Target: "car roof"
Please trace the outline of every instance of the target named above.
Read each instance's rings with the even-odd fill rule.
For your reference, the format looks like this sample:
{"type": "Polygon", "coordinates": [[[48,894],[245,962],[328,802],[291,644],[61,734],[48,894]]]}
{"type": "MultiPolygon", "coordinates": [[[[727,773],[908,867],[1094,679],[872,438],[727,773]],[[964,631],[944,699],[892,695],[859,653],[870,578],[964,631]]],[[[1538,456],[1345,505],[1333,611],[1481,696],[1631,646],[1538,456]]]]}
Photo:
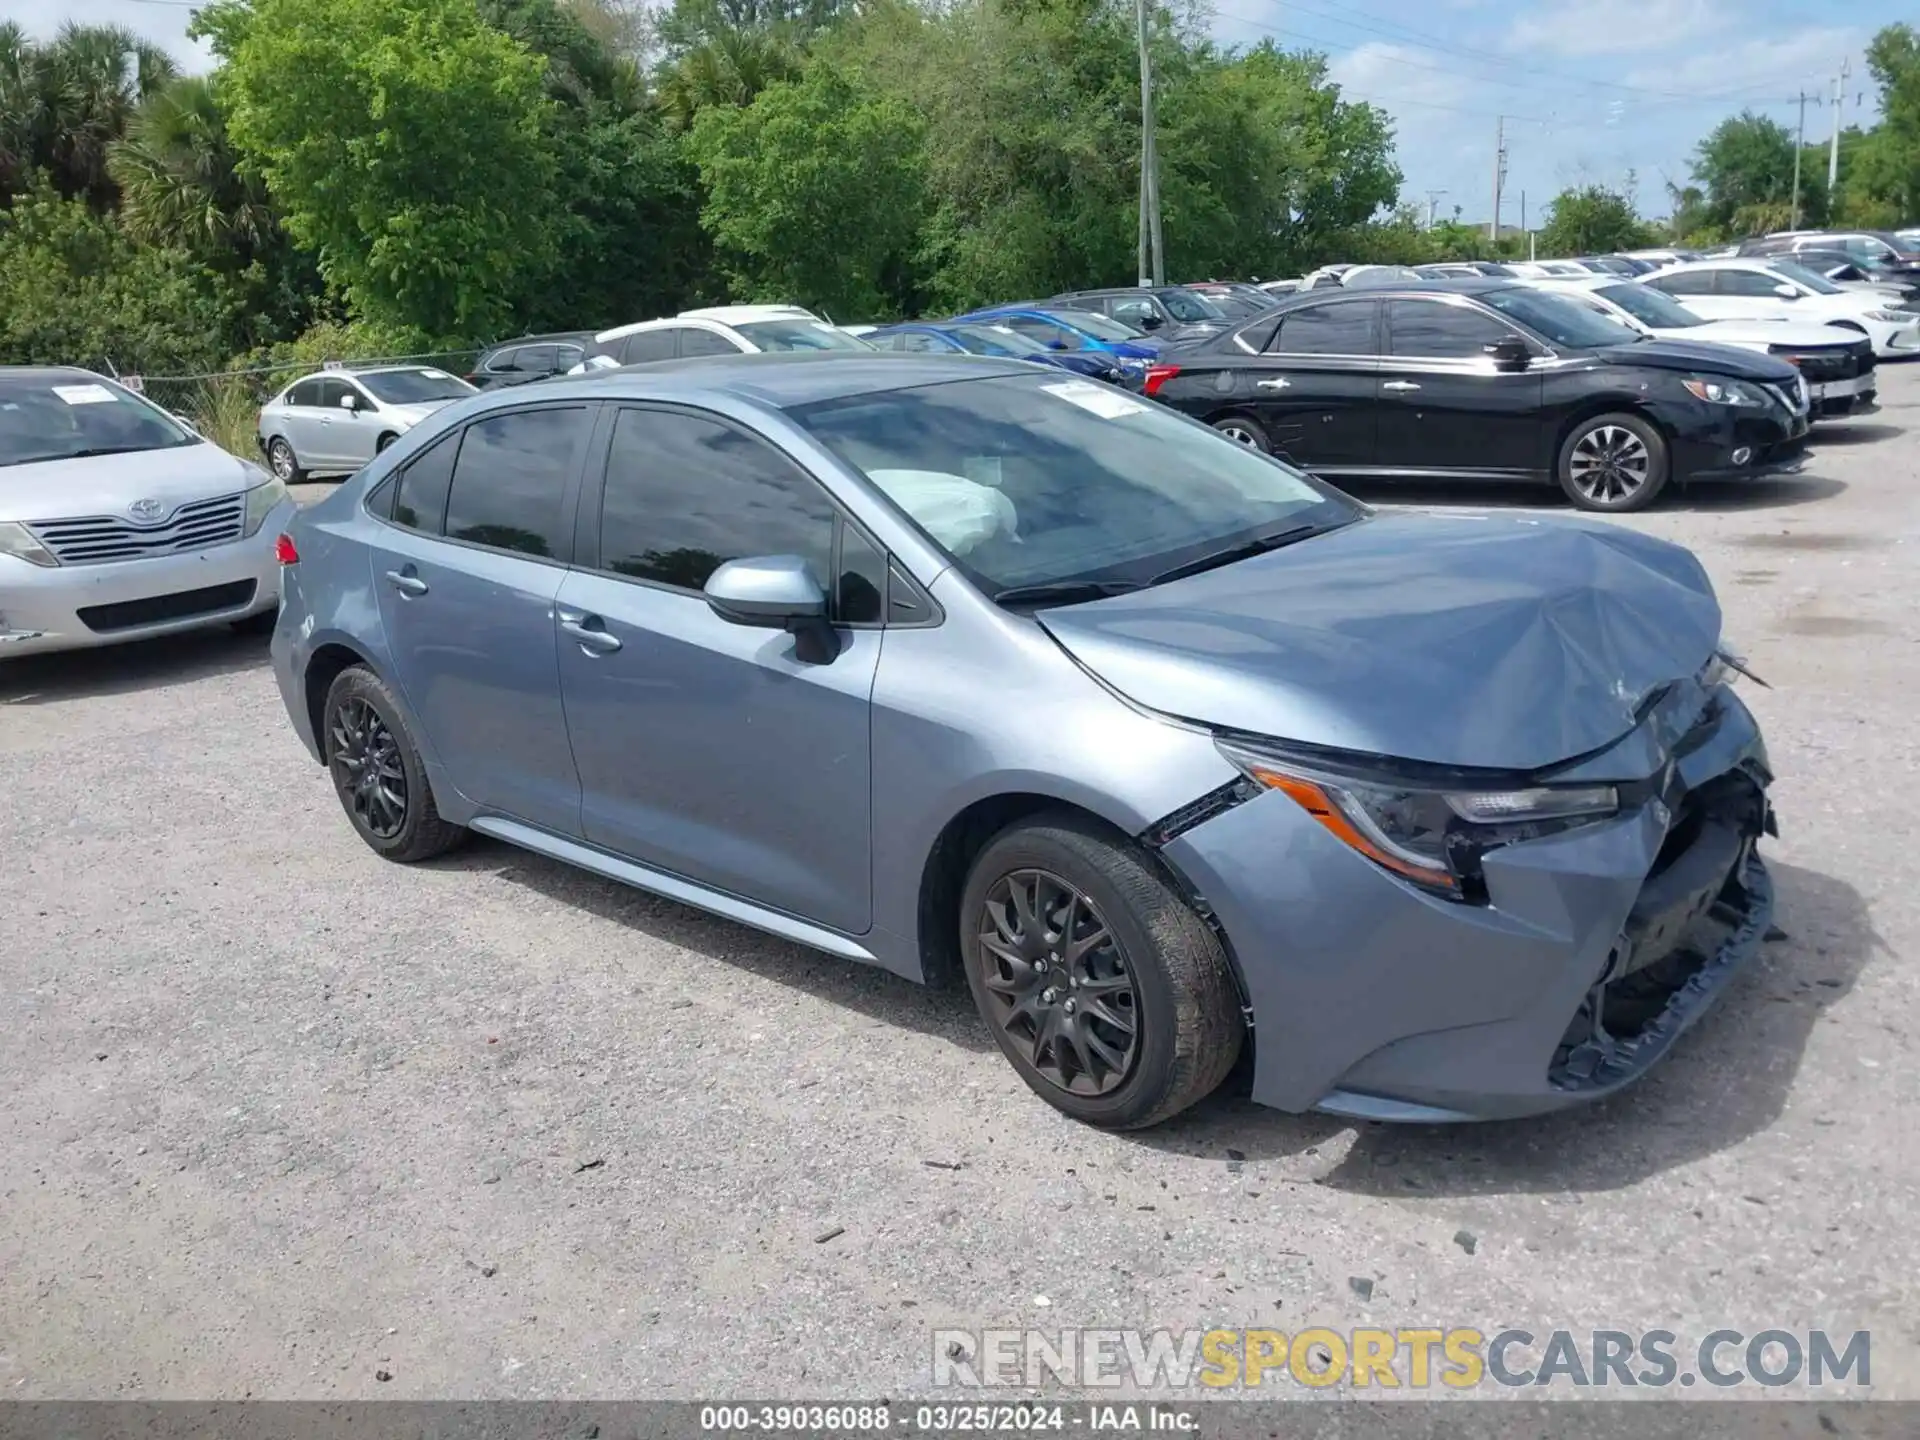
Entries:
{"type": "MultiPolygon", "coordinates": [[[[699,397],[729,396],[779,410],[823,401],[969,379],[1035,374],[1030,362],[958,353],[933,355],[844,351],[804,353],[782,352],[701,357],[603,369],[587,375],[549,380],[540,385],[540,399],[679,399],[695,402],[699,397]]],[[[511,389],[485,392],[464,405],[466,415],[526,403],[527,395],[511,389]]]]}
{"type": "Polygon", "coordinates": [[[785,319],[821,320],[821,317],[803,307],[784,304],[767,304],[763,305],[739,305],[697,308],[681,312],[675,319],[711,320],[727,324],[749,323],[768,320],[785,319]]]}
{"type": "Polygon", "coordinates": [[[723,323],[708,316],[677,316],[630,323],[599,332],[591,338],[597,343],[604,343],[639,333],[670,328],[692,328],[718,333],[725,333],[728,327],[723,323]]]}
{"type": "Polygon", "coordinates": [[[485,347],[486,352],[522,345],[579,341],[590,341],[595,338],[594,331],[573,330],[569,331],[529,334],[498,341],[485,347]]]}
{"type": "Polygon", "coordinates": [[[1631,283],[1629,277],[1615,273],[1572,276],[1550,274],[1537,277],[1521,277],[1530,285],[1537,288],[1550,286],[1557,289],[1590,291],[1614,287],[1623,283],[1631,283]]]}
{"type": "Polygon", "coordinates": [[[1771,271],[1778,261],[1791,258],[1787,256],[1725,256],[1704,258],[1700,260],[1677,262],[1656,273],[1663,274],[1712,268],[1735,269],[1754,271],[1771,271]]]}
{"type": "Polygon", "coordinates": [[[0,366],[0,379],[8,379],[30,384],[41,383],[45,384],[60,383],[77,380],[90,381],[112,378],[96,372],[73,366],[0,366]]]}
{"type": "Polygon", "coordinates": [[[1478,294],[1525,287],[1517,277],[1472,275],[1440,278],[1391,279],[1356,288],[1332,287],[1305,292],[1287,299],[1280,308],[1296,308],[1311,303],[1342,299],[1360,300],[1382,295],[1431,294],[1439,295],[1478,294]]]}

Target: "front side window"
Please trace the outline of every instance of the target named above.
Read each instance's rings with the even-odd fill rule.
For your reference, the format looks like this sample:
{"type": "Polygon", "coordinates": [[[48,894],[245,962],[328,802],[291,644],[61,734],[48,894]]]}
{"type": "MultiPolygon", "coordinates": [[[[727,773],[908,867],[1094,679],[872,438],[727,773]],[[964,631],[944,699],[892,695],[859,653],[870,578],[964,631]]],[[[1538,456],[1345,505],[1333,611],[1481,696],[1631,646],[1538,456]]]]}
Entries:
{"type": "Polygon", "coordinates": [[[454,400],[477,393],[475,388],[466,381],[439,369],[424,368],[367,372],[355,378],[382,403],[393,405],[407,405],[454,400]]]}
{"type": "Polygon", "coordinates": [[[1159,318],[1156,306],[1152,301],[1144,299],[1127,299],[1109,301],[1109,312],[1114,318],[1140,327],[1150,318],[1159,318]]]}
{"type": "Polygon", "coordinates": [[[1707,323],[1662,292],[1640,282],[1624,282],[1600,287],[1596,293],[1652,329],[1689,328],[1707,323]]]}
{"type": "Polygon", "coordinates": [[[332,378],[322,381],[319,403],[324,409],[335,410],[343,408],[343,401],[350,395],[357,406],[364,404],[364,399],[354,387],[344,380],[332,378]]]}
{"type": "MultiPolygon", "coordinates": [[[[199,443],[197,438],[157,406],[112,383],[85,376],[28,376],[0,374],[0,467],[64,459],[172,448],[199,443]]],[[[4,511],[5,485],[0,485],[0,512],[4,511]]]]}
{"type": "Polygon", "coordinates": [[[873,348],[864,341],[822,321],[803,319],[781,319],[738,324],[734,328],[763,351],[868,350],[873,348]]]}
{"type": "Polygon", "coordinates": [[[1490,347],[1516,332],[1474,308],[1428,300],[1392,300],[1386,305],[1391,354],[1405,357],[1463,359],[1486,359],[1490,347]]]}
{"type": "Polygon", "coordinates": [[[690,590],[702,589],[714,570],[730,559],[792,554],[805,559],[824,590],[832,580],[833,506],[819,485],[767,443],[716,421],[686,413],[628,408],[618,414],[607,464],[600,533],[600,568],[650,582],[690,590]]]}
{"type": "Polygon", "coordinates": [[[1285,314],[1268,348],[1271,353],[1344,356],[1372,356],[1378,353],[1375,325],[1376,305],[1373,301],[1348,301],[1308,306],[1285,314]]]}
{"type": "Polygon", "coordinates": [[[1017,333],[1029,337],[1049,351],[1077,352],[1085,348],[1085,339],[1067,327],[1050,321],[1024,316],[1007,317],[1002,323],[1017,333]]]}
{"type": "Polygon", "coordinates": [[[1551,344],[1575,348],[1590,348],[1639,342],[1641,335],[1631,327],[1558,294],[1528,287],[1513,287],[1485,292],[1479,297],[1488,306],[1547,339],[1551,344]]]}
{"type": "Polygon", "coordinates": [[[1221,320],[1225,315],[1209,301],[1193,293],[1176,291],[1169,291],[1158,298],[1166,311],[1174,320],[1184,323],[1198,323],[1221,320]]]}
{"type": "Polygon", "coordinates": [[[1720,271],[1717,289],[1720,294],[1759,297],[1776,297],[1781,280],[1763,272],[1736,270],[1720,271]]]}
{"type": "Polygon", "coordinates": [[[584,406],[512,412],[477,420],[464,429],[447,502],[445,532],[448,538],[542,558],[560,558],[570,549],[562,532],[564,497],[590,426],[584,406]]]}
{"type": "Polygon", "coordinates": [[[970,323],[951,327],[946,334],[971,353],[1028,358],[1042,356],[1048,353],[1047,347],[1009,325],[996,323],[970,323]]]}
{"type": "Polygon", "coordinates": [[[1842,288],[1824,277],[1794,261],[1783,259],[1769,261],[1768,269],[1777,275],[1816,294],[1831,295],[1844,293],[1842,288]]]}
{"type": "Polygon", "coordinates": [[[987,591],[1094,578],[1141,582],[1222,544],[1299,525],[1321,528],[1357,517],[1355,504],[1287,467],[1154,404],[1097,383],[1035,374],[977,379],[873,393],[798,407],[788,414],[880,491],[987,591]]]}
{"type": "Polygon", "coordinates": [[[1057,317],[1071,328],[1105,342],[1114,343],[1140,338],[1142,331],[1121,320],[1091,311],[1074,309],[1062,313],[1057,317]]]}

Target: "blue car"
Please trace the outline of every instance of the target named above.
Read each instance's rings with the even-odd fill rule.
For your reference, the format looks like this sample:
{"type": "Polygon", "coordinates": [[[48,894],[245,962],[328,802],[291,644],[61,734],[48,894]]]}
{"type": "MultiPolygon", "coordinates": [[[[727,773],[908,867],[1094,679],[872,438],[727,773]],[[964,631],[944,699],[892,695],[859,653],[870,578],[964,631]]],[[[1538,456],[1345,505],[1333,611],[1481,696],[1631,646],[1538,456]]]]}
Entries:
{"type": "MultiPolygon", "coordinates": [[[[1255,1102],[1372,1120],[1455,1121],[1552,1111],[1619,1091],[1657,1063],[1753,961],[1772,922],[1770,764],[1700,560],[1653,535],[1578,518],[1381,513],[1162,404],[996,356],[844,353],[718,355],[488,392],[433,412],[277,536],[284,595],[271,655],[291,725],[369,849],[397,863],[427,860],[473,832],[911,980],[965,982],[994,1041],[1027,1086],[1066,1114],[1099,1127],[1139,1128],[1176,1114],[1221,1084],[1247,1046],[1255,1102]]],[[[654,991],[610,1000],[640,1032],[668,1015],[654,991]]],[[[886,1037],[866,1030],[858,1053],[815,1050],[820,1065],[885,1063],[886,1037]]],[[[421,965],[421,985],[458,996],[458,967],[421,965]]],[[[373,925],[406,888],[368,877],[373,925]]],[[[769,1056],[813,1044],[767,1020],[769,1056]]],[[[709,994],[728,1002],[728,965],[716,959],[709,994]]]]}
{"type": "Polygon", "coordinates": [[[944,354],[969,353],[1033,361],[1113,383],[1131,383],[1138,389],[1144,365],[1130,364],[1120,356],[1092,350],[1057,350],[996,320],[968,322],[906,323],[878,328],[862,337],[877,348],[899,352],[944,354]]]}
{"type": "Polygon", "coordinates": [[[1129,374],[1143,376],[1146,366],[1160,358],[1162,346],[1127,325],[1097,313],[1042,304],[996,306],[961,315],[946,323],[988,322],[1020,333],[1056,352],[1107,354],[1128,362],[1129,374]]]}

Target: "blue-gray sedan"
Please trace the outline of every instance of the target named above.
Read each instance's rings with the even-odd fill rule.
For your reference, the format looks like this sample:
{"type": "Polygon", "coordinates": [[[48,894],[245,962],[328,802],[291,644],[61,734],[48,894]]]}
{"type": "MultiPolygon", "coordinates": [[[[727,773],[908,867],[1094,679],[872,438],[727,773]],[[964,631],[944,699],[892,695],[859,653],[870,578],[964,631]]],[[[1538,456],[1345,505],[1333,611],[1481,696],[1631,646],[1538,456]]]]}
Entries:
{"type": "Polygon", "coordinates": [[[1582,519],[1382,514],[1179,415],[1110,387],[987,357],[739,356],[628,370],[470,399],[431,416],[289,527],[274,665],[295,731],[331,777],[354,829],[381,856],[420,861],[475,831],[916,981],[965,980],[1002,1051],[1036,1093],[1081,1121],[1132,1128],[1170,1117],[1218,1087],[1248,1046],[1253,1097],[1281,1109],[1427,1121],[1526,1115],[1605,1095],[1643,1073],[1713,1001],[1769,929],[1772,891],[1756,845],[1772,828],[1765,749],[1733,679],[1712,587],[1688,551],[1582,519]]]}

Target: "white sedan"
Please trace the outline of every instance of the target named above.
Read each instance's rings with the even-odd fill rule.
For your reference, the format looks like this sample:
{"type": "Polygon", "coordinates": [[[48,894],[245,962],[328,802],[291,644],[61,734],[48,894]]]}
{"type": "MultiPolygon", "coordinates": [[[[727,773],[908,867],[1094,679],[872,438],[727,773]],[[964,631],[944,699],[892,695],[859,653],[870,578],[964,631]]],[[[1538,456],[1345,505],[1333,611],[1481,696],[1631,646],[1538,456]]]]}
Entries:
{"type": "Polygon", "coordinates": [[[270,624],[281,597],[276,541],[296,508],[282,482],[205,440],[177,419],[106,378],[77,368],[0,368],[0,661],[29,653],[104,645],[221,623],[270,624]]]}
{"type": "Polygon", "coordinates": [[[1892,298],[1848,290],[1788,259],[1731,257],[1679,264],[1646,276],[1639,282],[1668,294],[1691,311],[1705,319],[1794,319],[1837,325],[1868,336],[1879,358],[1920,356],[1920,312],[1896,308],[1892,298]]]}
{"type": "Polygon", "coordinates": [[[1564,294],[1644,334],[1660,338],[1729,345],[1774,356],[1798,367],[1808,387],[1811,413],[1814,419],[1838,419],[1866,414],[1875,408],[1877,393],[1876,363],[1871,341],[1859,331],[1801,319],[1707,320],[1659,290],[1633,280],[1616,277],[1556,278],[1529,280],[1530,285],[1564,294]]]}

